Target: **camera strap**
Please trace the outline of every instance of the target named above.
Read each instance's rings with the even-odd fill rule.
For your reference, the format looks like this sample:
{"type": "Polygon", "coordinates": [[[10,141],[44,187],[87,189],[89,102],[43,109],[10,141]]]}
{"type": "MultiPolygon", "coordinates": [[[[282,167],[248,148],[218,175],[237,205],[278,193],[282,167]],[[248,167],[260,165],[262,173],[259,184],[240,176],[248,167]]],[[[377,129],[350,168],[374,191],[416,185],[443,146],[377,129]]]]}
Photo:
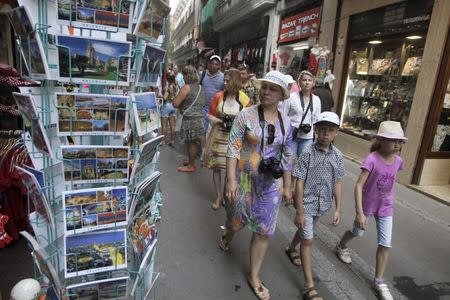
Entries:
{"type": "Polygon", "coordinates": [[[305,106],[302,93],[300,91],[299,96],[301,101],[301,105],[303,113],[303,116],[300,123],[299,127],[302,125],[307,115],[309,109],[311,112],[311,124],[312,122],[313,104],[313,98],[311,93],[310,100],[306,109],[305,111],[304,107],[305,109],[305,106]]]}
{"type": "MultiPolygon", "coordinates": [[[[265,153],[264,148],[264,135],[265,121],[263,109],[261,105],[259,105],[258,108],[258,112],[259,122],[262,132],[260,147],[263,157],[265,153]]],[[[281,158],[283,151],[284,153],[285,135],[285,130],[283,121],[281,115],[281,114],[278,110],[278,117],[282,134],[282,142],[280,154],[280,160],[281,162],[281,158]]]]}

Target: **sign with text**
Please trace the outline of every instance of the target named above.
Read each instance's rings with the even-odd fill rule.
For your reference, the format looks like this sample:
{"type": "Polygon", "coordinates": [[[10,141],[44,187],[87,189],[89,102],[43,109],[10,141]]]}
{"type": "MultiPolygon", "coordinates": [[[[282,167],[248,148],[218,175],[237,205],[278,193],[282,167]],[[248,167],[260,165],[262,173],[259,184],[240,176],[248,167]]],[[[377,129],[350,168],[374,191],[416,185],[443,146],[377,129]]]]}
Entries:
{"type": "Polygon", "coordinates": [[[317,7],[312,9],[281,20],[280,34],[279,39],[279,43],[288,42],[310,37],[317,36],[320,24],[320,15],[321,7],[317,7]]]}

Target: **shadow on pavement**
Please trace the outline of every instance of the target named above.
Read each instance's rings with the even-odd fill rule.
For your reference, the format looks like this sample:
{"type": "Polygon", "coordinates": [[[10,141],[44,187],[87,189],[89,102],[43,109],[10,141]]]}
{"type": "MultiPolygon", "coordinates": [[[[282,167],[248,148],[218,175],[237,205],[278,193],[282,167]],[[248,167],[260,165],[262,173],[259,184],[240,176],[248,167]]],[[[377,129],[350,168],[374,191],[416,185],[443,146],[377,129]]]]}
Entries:
{"type": "Polygon", "coordinates": [[[442,283],[434,283],[432,284],[419,286],[414,282],[414,278],[406,276],[401,276],[397,277],[394,277],[394,286],[404,295],[409,299],[419,299],[436,300],[440,300],[442,296],[450,296],[450,282],[442,283]]]}

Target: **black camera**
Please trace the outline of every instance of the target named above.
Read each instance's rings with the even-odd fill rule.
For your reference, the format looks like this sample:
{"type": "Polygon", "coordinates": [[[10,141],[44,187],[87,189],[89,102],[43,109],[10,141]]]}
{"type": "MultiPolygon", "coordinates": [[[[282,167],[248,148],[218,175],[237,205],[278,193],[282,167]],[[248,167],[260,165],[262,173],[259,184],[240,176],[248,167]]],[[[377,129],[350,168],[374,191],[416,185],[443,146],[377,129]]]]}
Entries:
{"type": "Polygon", "coordinates": [[[301,124],[299,127],[299,131],[300,129],[303,133],[308,134],[311,130],[312,128],[310,124],[301,124]]]}
{"type": "Polygon", "coordinates": [[[232,116],[225,114],[223,118],[223,120],[224,128],[229,131],[230,130],[231,130],[234,120],[234,118],[236,117],[232,116]]]}
{"type": "Polygon", "coordinates": [[[280,160],[279,160],[274,157],[270,157],[260,161],[259,168],[259,172],[265,174],[271,174],[273,178],[277,179],[283,176],[283,170],[280,166],[280,160]]]}

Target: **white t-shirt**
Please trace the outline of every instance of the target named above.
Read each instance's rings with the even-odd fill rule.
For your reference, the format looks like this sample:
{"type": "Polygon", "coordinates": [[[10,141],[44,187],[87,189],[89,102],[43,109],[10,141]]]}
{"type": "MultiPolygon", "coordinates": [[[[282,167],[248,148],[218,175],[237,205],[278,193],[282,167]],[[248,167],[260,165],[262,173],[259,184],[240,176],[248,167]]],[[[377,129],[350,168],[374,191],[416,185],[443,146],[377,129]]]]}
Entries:
{"type": "MultiPolygon", "coordinates": [[[[291,122],[292,126],[298,128],[303,117],[304,110],[309,106],[306,103],[304,109],[302,108],[299,93],[295,92],[290,94],[290,98],[287,99],[279,103],[278,108],[281,112],[287,115],[291,122]]],[[[303,124],[310,124],[313,128],[313,123],[317,120],[321,112],[321,103],[320,98],[312,94],[312,103],[313,111],[311,116],[311,109],[308,109],[307,113],[303,122],[303,124]]],[[[304,139],[313,139],[313,129],[307,135],[300,130],[299,131],[296,137],[304,139]]]]}

